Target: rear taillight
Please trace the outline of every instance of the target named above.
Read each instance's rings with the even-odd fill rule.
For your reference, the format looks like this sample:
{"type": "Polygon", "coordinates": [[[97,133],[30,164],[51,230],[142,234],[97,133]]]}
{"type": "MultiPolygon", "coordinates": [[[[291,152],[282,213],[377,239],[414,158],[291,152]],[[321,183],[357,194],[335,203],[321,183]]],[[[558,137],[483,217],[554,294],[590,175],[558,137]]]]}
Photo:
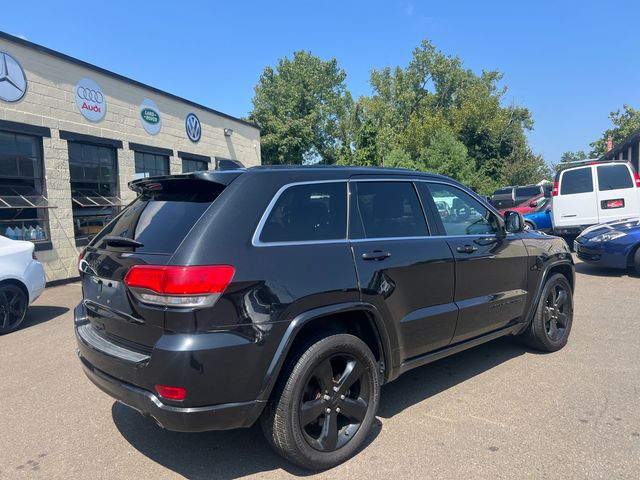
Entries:
{"type": "Polygon", "coordinates": [[[176,400],[178,401],[186,399],[186,389],[182,387],[168,386],[157,384],[155,387],[157,392],[162,398],[172,400],[176,400]]]}
{"type": "Polygon", "coordinates": [[[558,196],[559,192],[559,183],[557,180],[553,185],[552,196],[558,196]]]}
{"type": "Polygon", "coordinates": [[[638,172],[634,172],[635,187],[640,188],[640,174],[639,176],[638,172]]]}
{"type": "Polygon", "coordinates": [[[82,272],[81,265],[81,263],[86,253],[86,249],[83,249],[80,253],[78,257],[77,267],[79,272],[82,272]]]}
{"type": "Polygon", "coordinates": [[[192,307],[212,305],[218,297],[228,286],[232,279],[235,272],[234,267],[227,265],[199,266],[170,266],[136,265],[127,272],[124,281],[138,299],[146,303],[173,306],[187,306],[192,307]]]}

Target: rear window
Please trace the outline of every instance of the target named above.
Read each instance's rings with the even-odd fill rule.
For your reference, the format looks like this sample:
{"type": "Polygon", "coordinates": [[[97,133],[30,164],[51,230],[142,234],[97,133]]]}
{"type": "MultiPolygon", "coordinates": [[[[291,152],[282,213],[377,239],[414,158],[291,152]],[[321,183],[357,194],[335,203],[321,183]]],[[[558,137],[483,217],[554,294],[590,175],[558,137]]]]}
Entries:
{"type": "Polygon", "coordinates": [[[346,205],[347,192],[346,181],[336,183],[325,183],[298,185],[287,188],[279,197],[270,212],[264,225],[259,238],[261,242],[269,243],[278,242],[314,241],[346,239],[347,210],[346,205]]]}
{"type": "Polygon", "coordinates": [[[136,253],[156,253],[173,254],[181,242],[205,211],[223,190],[224,186],[209,182],[201,186],[196,182],[192,182],[180,188],[176,185],[172,187],[170,191],[161,191],[146,193],[140,196],[109,224],[104,228],[92,243],[95,248],[112,249],[101,240],[107,235],[123,237],[133,239],[144,245],[135,249],[136,253]]]}
{"type": "Polygon", "coordinates": [[[568,170],[562,173],[561,186],[560,195],[567,195],[591,192],[593,191],[593,183],[591,167],[580,168],[582,169],[568,170]]]}
{"type": "Polygon", "coordinates": [[[493,195],[511,195],[512,189],[510,188],[502,188],[504,189],[499,189],[495,191],[493,195]]]}
{"type": "Polygon", "coordinates": [[[599,191],[606,191],[611,190],[633,188],[633,181],[629,170],[626,165],[618,164],[614,165],[598,166],[597,168],[599,191]]]}
{"type": "Polygon", "coordinates": [[[539,186],[536,186],[532,187],[521,187],[516,189],[516,197],[533,197],[538,195],[542,192],[541,191],[539,186]]]}

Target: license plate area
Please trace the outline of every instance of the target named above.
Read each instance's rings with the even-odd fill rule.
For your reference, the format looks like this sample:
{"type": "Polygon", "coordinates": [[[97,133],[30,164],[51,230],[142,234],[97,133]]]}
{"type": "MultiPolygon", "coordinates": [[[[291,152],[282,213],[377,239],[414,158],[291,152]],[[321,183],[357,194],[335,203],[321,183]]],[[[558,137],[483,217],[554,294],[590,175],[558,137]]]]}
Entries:
{"type": "Polygon", "coordinates": [[[612,199],[608,200],[602,200],[601,203],[601,208],[604,209],[611,209],[624,208],[625,206],[625,200],[623,199],[612,199]]]}

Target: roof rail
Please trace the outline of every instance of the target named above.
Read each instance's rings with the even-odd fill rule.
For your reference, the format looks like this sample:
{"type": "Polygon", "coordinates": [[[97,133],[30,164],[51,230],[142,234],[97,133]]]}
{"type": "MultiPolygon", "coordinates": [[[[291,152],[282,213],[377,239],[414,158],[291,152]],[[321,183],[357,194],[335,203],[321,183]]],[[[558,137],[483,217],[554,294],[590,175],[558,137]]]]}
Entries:
{"type": "Polygon", "coordinates": [[[601,159],[587,159],[583,160],[565,162],[562,162],[557,165],[557,169],[558,171],[566,169],[583,165],[590,165],[616,162],[629,163],[627,160],[613,159],[599,160],[601,159]]]}

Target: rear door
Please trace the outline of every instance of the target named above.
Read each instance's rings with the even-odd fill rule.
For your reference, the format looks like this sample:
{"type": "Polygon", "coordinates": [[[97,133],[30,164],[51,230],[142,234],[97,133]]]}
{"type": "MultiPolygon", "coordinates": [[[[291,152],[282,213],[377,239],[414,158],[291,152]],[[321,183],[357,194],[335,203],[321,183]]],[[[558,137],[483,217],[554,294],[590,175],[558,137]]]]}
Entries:
{"type": "Polygon", "coordinates": [[[430,199],[450,202],[452,214],[445,218],[439,217],[439,232],[446,240],[455,258],[455,291],[454,300],[459,310],[458,320],[453,342],[461,342],[504,327],[522,319],[527,296],[527,251],[519,234],[503,234],[498,217],[474,197],[456,186],[444,183],[426,182],[418,185],[423,202],[429,205],[430,199]]]}
{"type": "Polygon", "coordinates": [[[114,340],[133,346],[152,347],[161,335],[164,327],[164,308],[144,306],[130,296],[124,284],[124,277],[131,266],[139,264],[165,265],[193,226],[225,187],[218,183],[190,180],[155,183],[154,190],[146,191],[106,226],[88,246],[80,263],[84,304],[87,310],[88,319],[98,331],[114,340]]]}
{"type": "Polygon", "coordinates": [[[592,166],[581,167],[565,170],[560,173],[558,194],[553,199],[553,207],[552,212],[554,228],[574,226],[591,225],[598,223],[599,219],[598,210],[598,198],[595,190],[594,171],[592,166]]]}
{"type": "Polygon", "coordinates": [[[363,300],[373,304],[391,324],[386,326],[397,333],[399,340],[399,358],[403,361],[446,346],[450,343],[456,327],[457,309],[453,301],[454,281],[454,267],[453,256],[444,238],[431,237],[414,184],[410,181],[351,181],[350,183],[350,239],[358,275],[363,300]]]}
{"type": "Polygon", "coordinates": [[[640,209],[638,193],[633,177],[633,172],[628,164],[622,163],[614,163],[610,164],[596,165],[597,179],[597,194],[599,217],[599,223],[603,223],[625,218],[640,214],[640,209]]]}

